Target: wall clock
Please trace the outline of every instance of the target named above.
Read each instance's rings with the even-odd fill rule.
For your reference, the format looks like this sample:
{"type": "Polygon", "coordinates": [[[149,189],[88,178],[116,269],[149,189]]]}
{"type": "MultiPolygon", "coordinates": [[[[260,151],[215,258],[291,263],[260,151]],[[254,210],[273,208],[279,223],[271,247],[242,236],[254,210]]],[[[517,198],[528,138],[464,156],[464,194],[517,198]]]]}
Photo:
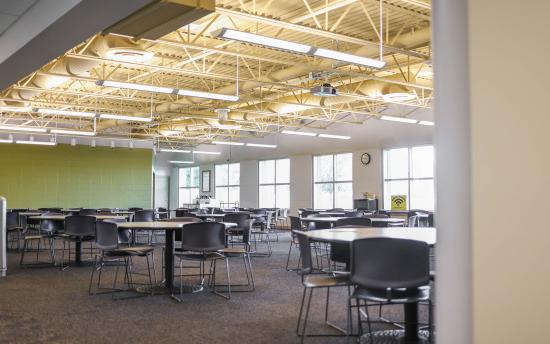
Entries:
{"type": "Polygon", "coordinates": [[[363,153],[361,156],[361,163],[366,166],[367,165],[371,162],[371,155],[368,153],[363,153]]]}

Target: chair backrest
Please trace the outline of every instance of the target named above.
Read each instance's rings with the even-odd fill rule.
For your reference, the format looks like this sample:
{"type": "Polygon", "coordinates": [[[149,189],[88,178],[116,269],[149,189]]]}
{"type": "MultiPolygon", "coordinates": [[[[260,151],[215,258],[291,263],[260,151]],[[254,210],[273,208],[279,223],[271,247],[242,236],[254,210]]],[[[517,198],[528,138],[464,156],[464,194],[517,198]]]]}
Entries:
{"type": "Polygon", "coordinates": [[[426,242],[404,239],[378,238],[354,240],[351,245],[351,282],[365,288],[381,289],[410,288],[422,286],[429,284],[430,273],[429,262],[429,246],[426,242]]]}
{"type": "Polygon", "coordinates": [[[100,214],[104,214],[108,215],[113,213],[112,209],[108,208],[101,208],[97,210],[97,213],[100,214]]]}
{"type": "MultiPolygon", "coordinates": [[[[129,244],[131,239],[131,230],[127,229],[123,230],[118,230],[118,243],[121,244],[129,244]]],[[[111,219],[107,219],[102,222],[119,223],[124,223],[128,221],[124,218],[113,218],[111,219]]]]}
{"type": "Polygon", "coordinates": [[[366,226],[371,226],[372,224],[370,219],[368,218],[354,217],[350,217],[348,218],[343,218],[336,221],[335,226],[355,225],[366,226]]]}
{"type": "Polygon", "coordinates": [[[292,230],[302,230],[302,227],[300,218],[295,216],[289,216],[290,220],[291,231],[292,230]]]}
{"type": "Polygon", "coordinates": [[[78,215],[96,215],[98,212],[98,210],[96,209],[81,209],[78,213],[78,215]]]}
{"type": "Polygon", "coordinates": [[[236,223],[238,228],[242,229],[242,228],[246,227],[248,223],[246,221],[250,219],[250,214],[246,213],[229,213],[231,214],[226,214],[224,217],[224,222],[227,222],[236,223]]]}
{"type": "Polygon", "coordinates": [[[300,255],[301,268],[300,273],[303,275],[309,274],[313,271],[313,266],[311,252],[311,247],[309,238],[304,233],[297,231],[292,232],[298,239],[300,255]]]}
{"type": "Polygon", "coordinates": [[[309,216],[318,214],[320,213],[316,211],[304,210],[303,212],[302,210],[301,217],[309,217],[309,216]]]}
{"type": "MultiPolygon", "coordinates": [[[[194,223],[203,222],[202,219],[196,217],[190,216],[192,217],[178,217],[167,219],[168,222],[183,222],[194,223]]],[[[182,235],[182,231],[180,230],[176,230],[175,233],[175,241],[181,241],[182,235]]]]}
{"type": "Polygon", "coordinates": [[[345,212],[343,216],[346,217],[360,217],[364,215],[365,214],[361,211],[353,211],[349,212],[345,212]]]}
{"type": "Polygon", "coordinates": [[[95,241],[96,247],[102,250],[113,250],[118,247],[119,239],[119,235],[117,225],[115,222],[107,221],[101,221],[95,223],[95,241]]]}
{"type": "Polygon", "coordinates": [[[8,211],[6,214],[6,228],[9,229],[16,228],[20,226],[19,221],[19,213],[14,211],[8,211]]]}
{"type": "Polygon", "coordinates": [[[143,208],[137,207],[132,207],[128,209],[128,211],[133,212],[140,211],[138,210],[143,210],[143,208]]]}
{"type": "Polygon", "coordinates": [[[157,207],[155,211],[159,213],[157,215],[159,219],[167,219],[169,216],[169,214],[166,208],[162,207],[157,207]]]}
{"type": "Polygon", "coordinates": [[[95,235],[95,230],[96,218],[92,216],[82,215],[73,215],[65,217],[65,233],[74,236],[82,237],[85,236],[91,236],[95,235]]]}
{"type": "MultiPolygon", "coordinates": [[[[46,233],[54,233],[54,232],[63,230],[64,226],[64,222],[63,221],[55,220],[40,220],[40,231],[46,233]]],[[[42,214],[42,215],[46,216],[57,215],[61,215],[57,212],[53,212],[47,211],[43,213],[42,214]]]]}
{"type": "Polygon", "coordinates": [[[221,223],[211,222],[198,222],[196,223],[192,223],[185,225],[182,229],[181,246],[182,250],[198,252],[211,252],[220,250],[225,248],[225,225],[221,223]]]}
{"type": "Polygon", "coordinates": [[[133,221],[136,222],[153,222],[155,217],[155,214],[153,210],[139,210],[134,213],[133,221]]]}

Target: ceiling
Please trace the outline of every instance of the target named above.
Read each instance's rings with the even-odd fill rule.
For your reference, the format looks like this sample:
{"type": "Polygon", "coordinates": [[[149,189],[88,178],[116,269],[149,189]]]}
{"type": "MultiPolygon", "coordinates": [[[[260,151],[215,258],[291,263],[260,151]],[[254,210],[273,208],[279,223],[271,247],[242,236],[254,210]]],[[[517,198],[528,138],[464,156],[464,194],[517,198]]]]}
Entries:
{"type": "MultiPolygon", "coordinates": [[[[217,0],[216,11],[157,39],[140,39],[116,34],[94,35],[0,93],[0,125],[64,129],[91,132],[99,139],[147,140],[162,148],[211,147],[213,141],[273,143],[287,150],[298,151],[293,145],[285,147],[285,142],[304,142],[303,138],[280,134],[283,130],[322,133],[338,133],[352,137],[346,144],[353,145],[393,141],[391,137],[383,133],[402,127],[407,134],[418,132],[421,137],[430,132],[430,128],[418,125],[380,121],[382,115],[431,120],[432,89],[431,56],[431,2],[421,0],[382,0],[383,24],[380,29],[380,2],[376,0],[250,0],[217,0]],[[380,57],[380,31],[383,39],[383,59],[387,64],[380,70],[330,59],[219,38],[214,32],[222,27],[375,59],[380,57]],[[147,90],[140,90],[100,85],[103,80],[181,90],[199,91],[238,97],[237,101],[215,100],[147,90]],[[107,114],[151,118],[149,122],[82,116],[74,116],[75,113],[107,114]],[[309,89],[328,82],[338,90],[338,95],[328,97],[312,95],[309,89]],[[138,54],[143,60],[122,61],[116,54],[138,54]],[[387,94],[405,93],[410,96],[409,100],[390,99],[387,94]],[[220,115],[217,109],[229,109],[227,115],[220,115]],[[62,110],[67,112],[52,114],[47,110],[62,110]]],[[[24,7],[0,6],[0,15],[23,13],[24,7]]],[[[9,1],[5,4],[25,3],[30,7],[34,1],[9,1]]],[[[0,135],[7,135],[7,128],[0,135]]]]}
{"type": "Polygon", "coordinates": [[[37,0],[4,0],[0,2],[0,36],[2,36],[5,32],[10,27],[18,20],[34,5],[39,1],[37,0]]]}

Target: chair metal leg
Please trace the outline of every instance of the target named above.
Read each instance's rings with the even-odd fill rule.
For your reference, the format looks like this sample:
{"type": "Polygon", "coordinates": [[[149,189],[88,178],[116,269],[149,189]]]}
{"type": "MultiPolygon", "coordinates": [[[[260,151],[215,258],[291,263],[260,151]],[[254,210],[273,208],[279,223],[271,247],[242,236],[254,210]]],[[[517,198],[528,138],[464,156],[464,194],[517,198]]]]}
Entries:
{"type": "Polygon", "coordinates": [[[304,287],[303,295],[302,297],[301,304],[299,312],[298,320],[296,330],[296,334],[299,335],[300,335],[300,326],[303,310],[306,294],[307,289],[308,288],[304,287]]]}
{"type": "Polygon", "coordinates": [[[153,280],[151,274],[151,269],[149,259],[149,255],[146,255],[146,259],[148,272],[149,281],[149,285],[151,292],[151,296],[154,296],[154,289],[153,280]]]}
{"type": "Polygon", "coordinates": [[[310,308],[312,296],[314,288],[308,288],[310,289],[310,293],[308,299],[305,316],[304,320],[303,325],[301,336],[301,343],[303,343],[306,335],[306,328],[309,315],[310,308]]]}
{"type": "Polygon", "coordinates": [[[98,268],[97,265],[98,258],[96,254],[94,261],[94,265],[93,263],[92,269],[89,286],[89,290],[88,291],[89,295],[92,295],[91,291],[92,287],[93,279],[95,271],[98,268]]]}

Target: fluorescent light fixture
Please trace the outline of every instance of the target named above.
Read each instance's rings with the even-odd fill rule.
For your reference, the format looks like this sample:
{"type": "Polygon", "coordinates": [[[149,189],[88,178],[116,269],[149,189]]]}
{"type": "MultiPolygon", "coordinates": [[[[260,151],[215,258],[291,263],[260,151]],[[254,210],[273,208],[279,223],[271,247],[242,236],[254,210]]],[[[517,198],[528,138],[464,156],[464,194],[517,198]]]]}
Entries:
{"type": "Polygon", "coordinates": [[[240,100],[238,96],[229,95],[206,92],[192,90],[182,89],[177,89],[173,88],[149,85],[130,83],[114,81],[104,80],[100,80],[95,83],[100,86],[104,86],[116,88],[130,89],[135,90],[151,92],[157,93],[172,94],[176,94],[184,96],[196,97],[203,98],[221,100],[231,101],[235,101],[240,100]]]}
{"type": "Polygon", "coordinates": [[[151,122],[153,118],[147,117],[127,116],[123,115],[107,114],[101,114],[98,116],[102,119],[106,119],[121,120],[125,121],[142,122],[151,122]]]}
{"type": "Polygon", "coordinates": [[[17,144],[35,145],[54,146],[58,144],[54,141],[35,141],[33,137],[31,136],[29,140],[18,140],[14,142],[17,144]]]}
{"type": "Polygon", "coordinates": [[[101,80],[96,82],[97,85],[102,86],[117,88],[130,89],[135,90],[170,94],[174,93],[174,89],[172,88],[141,84],[113,81],[105,80],[101,80]]]}
{"type": "Polygon", "coordinates": [[[221,94],[215,93],[205,92],[192,90],[180,89],[176,89],[176,93],[179,95],[193,97],[205,98],[210,99],[220,100],[231,101],[239,101],[239,96],[221,94]]]}
{"type": "Polygon", "coordinates": [[[320,134],[317,136],[325,138],[332,138],[337,139],[348,140],[352,137],[348,136],[339,135],[327,134],[320,134]]]}
{"type": "Polygon", "coordinates": [[[47,132],[47,129],[43,128],[24,127],[16,126],[12,126],[0,125],[0,130],[20,131],[29,132],[39,132],[43,133],[47,132]]]}
{"type": "Polygon", "coordinates": [[[170,163],[175,164],[191,164],[195,162],[193,161],[169,161],[170,163]]]}
{"type": "Polygon", "coordinates": [[[196,154],[213,155],[220,155],[221,153],[221,152],[205,151],[194,151],[191,153],[196,154]]]}
{"type": "Polygon", "coordinates": [[[271,148],[277,148],[277,145],[265,144],[251,143],[247,143],[246,146],[253,147],[271,148]]]}
{"type": "Polygon", "coordinates": [[[33,109],[29,106],[20,106],[22,107],[16,106],[0,106],[0,111],[13,112],[28,112],[32,110],[33,109]]]}
{"type": "Polygon", "coordinates": [[[312,48],[311,46],[288,41],[269,37],[246,32],[239,31],[226,28],[221,29],[221,30],[213,32],[213,36],[227,39],[231,40],[235,40],[259,45],[266,46],[273,48],[285,50],[304,54],[309,53],[312,48]]]}
{"type": "Polygon", "coordinates": [[[284,130],[280,133],[294,135],[305,136],[309,136],[313,137],[318,135],[315,133],[308,132],[292,131],[284,130]]]}
{"type": "Polygon", "coordinates": [[[191,153],[191,151],[189,150],[170,149],[163,148],[159,150],[162,152],[168,152],[185,153],[191,153]]]}
{"type": "Polygon", "coordinates": [[[418,122],[418,124],[428,126],[434,126],[435,124],[435,123],[431,121],[426,121],[422,120],[418,122]]]}
{"type": "Polygon", "coordinates": [[[380,69],[387,65],[385,61],[359,56],[341,52],[328,49],[320,48],[314,49],[313,55],[341,61],[359,65],[362,65],[374,68],[380,69]]]}
{"type": "Polygon", "coordinates": [[[45,114],[58,115],[76,117],[80,117],[93,118],[97,115],[95,113],[89,112],[72,111],[68,110],[49,109],[47,108],[41,108],[37,109],[37,113],[45,114]]]}
{"type": "Polygon", "coordinates": [[[240,146],[244,146],[245,144],[246,143],[239,142],[221,141],[214,141],[211,143],[219,145],[227,145],[240,146]]]}
{"type": "Polygon", "coordinates": [[[87,136],[95,136],[96,134],[95,132],[85,131],[74,130],[56,129],[51,129],[50,132],[56,134],[78,135],[87,136]]]}
{"type": "Polygon", "coordinates": [[[385,116],[381,116],[380,119],[382,120],[398,122],[406,123],[410,123],[414,124],[418,123],[418,120],[414,119],[407,118],[401,117],[385,116]]]}

